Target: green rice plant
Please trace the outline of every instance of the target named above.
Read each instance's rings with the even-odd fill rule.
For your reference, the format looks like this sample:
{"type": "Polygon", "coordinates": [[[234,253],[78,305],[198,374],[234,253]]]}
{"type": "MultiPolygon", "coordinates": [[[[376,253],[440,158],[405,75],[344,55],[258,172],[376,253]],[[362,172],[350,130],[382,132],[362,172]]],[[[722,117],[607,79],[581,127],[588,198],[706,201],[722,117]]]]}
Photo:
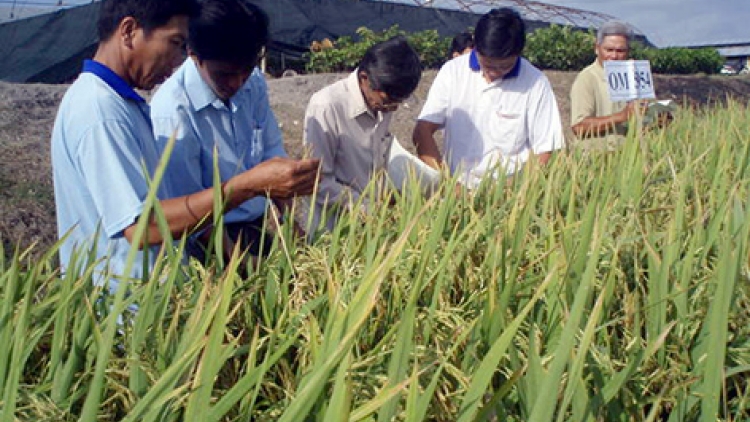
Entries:
{"type": "MultiPolygon", "coordinates": [[[[28,252],[18,251],[0,263],[0,413],[4,420],[234,421],[238,420],[509,421],[750,420],[750,248],[750,122],[746,106],[730,102],[725,106],[679,111],[672,126],[631,137],[614,152],[571,147],[543,168],[532,163],[518,175],[488,180],[472,192],[456,189],[456,179],[447,176],[432,197],[419,196],[415,179],[404,192],[376,199],[378,186],[370,186],[362,201],[370,200],[369,213],[345,212],[333,230],[308,243],[295,238],[289,222],[282,222],[268,256],[254,267],[239,250],[206,263],[182,260],[185,238],[168,243],[148,276],[115,293],[93,284],[96,263],[88,251],[80,251],[62,276],[54,263],[55,247],[40,262],[26,263],[28,252]]],[[[152,196],[149,211],[164,228],[163,216],[152,196]]]]}

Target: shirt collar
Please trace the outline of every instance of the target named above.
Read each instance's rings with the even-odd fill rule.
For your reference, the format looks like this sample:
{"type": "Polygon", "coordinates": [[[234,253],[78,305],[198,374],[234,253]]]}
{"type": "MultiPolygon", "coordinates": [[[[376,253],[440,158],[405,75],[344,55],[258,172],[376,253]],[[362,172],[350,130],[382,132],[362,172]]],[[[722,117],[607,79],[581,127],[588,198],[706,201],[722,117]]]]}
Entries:
{"type": "Polygon", "coordinates": [[[146,103],[145,99],[138,94],[125,80],[105,65],[96,61],[86,59],[83,64],[82,72],[92,73],[98,77],[114,90],[123,98],[133,100],[140,103],[146,103]]]}
{"type": "MultiPolygon", "coordinates": [[[[469,64],[471,70],[475,72],[480,72],[481,68],[478,57],[478,54],[474,48],[470,53],[469,64]]],[[[511,71],[504,75],[502,79],[509,79],[518,77],[520,72],[521,62],[521,58],[519,57],[511,71]]]]}
{"type": "Polygon", "coordinates": [[[350,118],[354,118],[365,113],[371,113],[365,101],[359,85],[358,73],[358,69],[355,69],[347,78],[345,82],[346,89],[350,92],[351,101],[348,104],[348,108],[347,112],[350,118]]]}
{"type": "Polygon", "coordinates": [[[217,96],[208,84],[206,84],[199,72],[197,65],[193,59],[189,57],[183,65],[185,68],[185,88],[189,99],[196,110],[200,110],[210,105],[213,105],[218,108],[222,108],[224,104],[222,100],[217,96]]]}
{"type": "Polygon", "coordinates": [[[606,81],[606,77],[602,63],[598,60],[595,60],[591,67],[593,67],[593,72],[601,79],[606,81]]]}

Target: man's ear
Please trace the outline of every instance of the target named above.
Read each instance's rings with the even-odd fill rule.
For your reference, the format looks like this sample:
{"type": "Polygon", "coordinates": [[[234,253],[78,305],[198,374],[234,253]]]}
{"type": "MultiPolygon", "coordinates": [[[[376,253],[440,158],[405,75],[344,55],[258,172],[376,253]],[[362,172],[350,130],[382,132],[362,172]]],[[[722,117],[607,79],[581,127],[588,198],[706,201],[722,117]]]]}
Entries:
{"type": "Polygon", "coordinates": [[[197,53],[188,46],[186,46],[186,51],[187,57],[191,58],[196,64],[201,64],[201,60],[197,53]]]}
{"type": "Polygon", "coordinates": [[[140,26],[136,20],[136,19],[130,16],[128,16],[120,21],[117,32],[124,45],[128,48],[132,49],[137,30],[140,29],[140,26]]]}
{"type": "Polygon", "coordinates": [[[360,83],[361,84],[365,82],[366,80],[369,84],[369,77],[365,71],[361,70],[359,70],[358,73],[358,79],[360,83]]]}

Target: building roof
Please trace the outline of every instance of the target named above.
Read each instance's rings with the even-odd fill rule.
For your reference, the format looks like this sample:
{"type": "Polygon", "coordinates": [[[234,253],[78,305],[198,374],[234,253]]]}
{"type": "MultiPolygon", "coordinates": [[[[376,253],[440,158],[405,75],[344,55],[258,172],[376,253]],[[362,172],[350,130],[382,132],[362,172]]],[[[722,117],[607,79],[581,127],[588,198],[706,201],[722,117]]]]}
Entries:
{"type": "MultiPolygon", "coordinates": [[[[612,15],[568,7],[548,4],[537,1],[513,0],[370,0],[374,1],[397,3],[451,10],[457,10],[479,14],[483,14],[493,8],[502,7],[510,7],[516,9],[525,19],[574,26],[584,28],[597,28],[604,22],[615,19],[612,15]]],[[[643,35],[637,28],[633,28],[638,34],[643,35]]]]}
{"type": "Polygon", "coordinates": [[[742,40],[724,40],[719,42],[703,43],[695,43],[684,46],[687,48],[715,48],[723,57],[745,57],[750,56],[750,38],[742,40]]]}
{"type": "Polygon", "coordinates": [[[740,45],[739,46],[721,47],[717,48],[717,51],[724,57],[733,57],[750,56],[750,43],[744,46],[740,45]]]}
{"type": "MultiPolygon", "coordinates": [[[[495,7],[510,6],[517,10],[527,22],[527,29],[531,31],[552,23],[572,25],[581,28],[596,28],[613,17],[607,15],[532,1],[514,0],[252,0],[268,13],[271,19],[272,39],[271,52],[280,54],[283,60],[300,59],[308,52],[311,41],[356,34],[359,27],[364,25],[377,32],[396,25],[410,33],[434,28],[443,36],[452,36],[475,25],[480,15],[495,7]]],[[[53,12],[0,24],[0,54],[5,60],[0,63],[0,80],[19,82],[58,82],[70,80],[78,74],[82,60],[92,55],[96,48],[97,39],[96,26],[99,2],[90,2],[80,6],[69,8],[61,7],[53,12]]]]}
{"type": "MultiPolygon", "coordinates": [[[[440,9],[454,10],[479,14],[487,13],[491,8],[502,7],[511,7],[519,11],[525,19],[580,27],[585,28],[597,27],[607,21],[615,18],[606,14],[563,6],[552,5],[537,1],[513,0],[368,0],[366,1],[392,3],[440,9]]],[[[48,13],[99,0],[75,0],[57,4],[51,4],[44,6],[33,6],[23,5],[27,2],[21,1],[11,7],[0,5],[0,22],[10,21],[44,13],[48,13]]],[[[634,28],[638,34],[642,33],[634,28]]]]}

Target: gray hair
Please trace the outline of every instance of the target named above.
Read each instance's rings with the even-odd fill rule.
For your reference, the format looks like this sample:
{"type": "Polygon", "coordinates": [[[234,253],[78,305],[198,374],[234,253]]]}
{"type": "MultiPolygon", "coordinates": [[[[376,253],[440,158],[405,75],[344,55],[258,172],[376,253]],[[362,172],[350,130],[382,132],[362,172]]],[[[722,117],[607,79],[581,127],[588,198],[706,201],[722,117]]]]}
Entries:
{"type": "Polygon", "coordinates": [[[601,44],[603,40],[606,36],[610,36],[614,35],[623,36],[630,42],[633,36],[633,31],[630,26],[623,22],[619,21],[608,21],[600,26],[597,32],[596,43],[601,44]]]}

